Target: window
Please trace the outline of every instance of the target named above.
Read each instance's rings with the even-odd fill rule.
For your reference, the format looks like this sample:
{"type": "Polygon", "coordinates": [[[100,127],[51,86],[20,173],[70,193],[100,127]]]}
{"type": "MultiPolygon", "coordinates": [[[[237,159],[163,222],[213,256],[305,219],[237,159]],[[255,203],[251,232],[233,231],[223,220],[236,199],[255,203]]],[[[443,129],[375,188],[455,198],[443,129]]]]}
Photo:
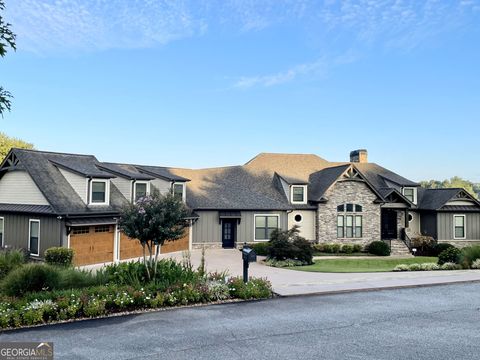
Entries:
{"type": "Polygon", "coordinates": [[[361,238],[363,235],[363,216],[356,213],[360,213],[363,211],[363,207],[361,205],[348,203],[349,204],[342,204],[337,206],[337,212],[346,214],[337,214],[337,238],[361,238]]]}
{"type": "Polygon", "coordinates": [[[108,205],[109,201],[109,180],[92,180],[90,184],[90,204],[99,205],[108,205]]]}
{"type": "Polygon", "coordinates": [[[464,239],[466,238],[465,233],[465,215],[454,215],[454,239],[464,239]]]}
{"type": "Polygon", "coordinates": [[[306,186],[302,185],[300,186],[296,185],[298,186],[293,185],[292,187],[291,185],[291,202],[294,203],[306,203],[306,199],[305,195],[306,191],[306,186]]]}
{"type": "Polygon", "coordinates": [[[149,183],[147,182],[135,182],[134,185],[134,200],[137,201],[141,198],[146,197],[149,193],[149,183]]]}
{"type": "Polygon", "coordinates": [[[184,199],[184,183],[174,183],[173,186],[173,193],[174,197],[178,199],[183,201],[184,199]]]}
{"type": "Polygon", "coordinates": [[[300,214],[296,214],[294,217],[294,221],[298,223],[301,223],[303,219],[302,215],[300,214]]]}
{"type": "Polygon", "coordinates": [[[4,218],[2,217],[0,217],[0,246],[3,247],[4,245],[4,218]]]}
{"type": "Polygon", "coordinates": [[[95,233],[109,232],[110,230],[110,225],[102,225],[98,226],[95,226],[95,233]]]}
{"type": "Polygon", "coordinates": [[[271,233],[275,230],[279,228],[279,215],[255,215],[255,228],[254,241],[269,241],[271,233]]]}
{"type": "Polygon", "coordinates": [[[411,202],[415,204],[416,204],[417,201],[416,196],[416,188],[410,187],[405,187],[407,188],[403,188],[403,195],[411,202]]]}
{"type": "Polygon", "coordinates": [[[409,223],[413,221],[414,218],[412,214],[410,212],[408,215],[408,221],[409,223]]]}
{"type": "Polygon", "coordinates": [[[78,227],[72,228],[71,234],[72,233],[74,235],[88,234],[89,232],[89,227],[87,226],[81,226],[83,227],[78,227]]]}
{"type": "Polygon", "coordinates": [[[38,256],[39,254],[40,240],[40,220],[29,220],[29,244],[28,249],[32,255],[38,256]]]}
{"type": "Polygon", "coordinates": [[[337,220],[337,237],[340,238],[344,238],[344,216],[342,215],[338,215],[337,220]]]}

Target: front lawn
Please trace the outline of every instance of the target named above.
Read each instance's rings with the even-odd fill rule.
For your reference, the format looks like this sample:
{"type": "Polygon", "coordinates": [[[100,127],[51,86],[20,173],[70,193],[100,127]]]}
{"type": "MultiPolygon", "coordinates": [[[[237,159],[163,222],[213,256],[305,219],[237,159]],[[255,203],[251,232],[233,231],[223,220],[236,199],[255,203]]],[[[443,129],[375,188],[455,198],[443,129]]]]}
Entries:
{"type": "Polygon", "coordinates": [[[343,259],[326,259],[316,260],[313,265],[301,266],[289,268],[295,270],[313,272],[344,273],[376,272],[388,272],[393,270],[397,265],[402,264],[425,263],[436,263],[438,259],[437,257],[425,257],[403,258],[392,258],[387,257],[383,258],[378,258],[372,259],[368,258],[362,259],[351,259],[347,258],[343,259]]]}

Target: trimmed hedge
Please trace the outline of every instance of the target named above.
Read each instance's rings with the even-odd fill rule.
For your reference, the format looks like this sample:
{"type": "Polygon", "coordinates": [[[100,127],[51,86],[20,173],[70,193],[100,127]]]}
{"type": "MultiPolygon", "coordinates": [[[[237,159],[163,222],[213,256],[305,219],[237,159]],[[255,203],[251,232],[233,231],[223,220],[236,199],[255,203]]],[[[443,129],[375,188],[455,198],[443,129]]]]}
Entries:
{"type": "Polygon", "coordinates": [[[382,241],[374,241],[367,245],[366,250],[368,253],[379,256],[389,256],[391,252],[389,245],[382,241]]]}
{"type": "Polygon", "coordinates": [[[45,251],[45,262],[50,265],[63,266],[68,267],[73,265],[74,250],[72,249],[61,247],[51,247],[45,251]]]}
{"type": "Polygon", "coordinates": [[[268,254],[268,248],[269,246],[268,242],[260,242],[252,245],[251,244],[251,248],[255,251],[257,255],[262,256],[267,256],[268,254]]]}

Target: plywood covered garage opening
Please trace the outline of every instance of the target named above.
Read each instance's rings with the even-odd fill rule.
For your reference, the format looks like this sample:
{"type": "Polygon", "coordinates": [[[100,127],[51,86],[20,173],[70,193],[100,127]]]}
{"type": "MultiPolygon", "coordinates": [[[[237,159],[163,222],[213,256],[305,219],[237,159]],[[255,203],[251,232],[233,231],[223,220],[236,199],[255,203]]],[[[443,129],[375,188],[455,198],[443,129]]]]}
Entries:
{"type": "Polygon", "coordinates": [[[71,228],[70,237],[70,246],[74,251],[74,264],[77,266],[110,262],[114,261],[115,225],[98,225],[96,226],[80,226],[71,228]]]}

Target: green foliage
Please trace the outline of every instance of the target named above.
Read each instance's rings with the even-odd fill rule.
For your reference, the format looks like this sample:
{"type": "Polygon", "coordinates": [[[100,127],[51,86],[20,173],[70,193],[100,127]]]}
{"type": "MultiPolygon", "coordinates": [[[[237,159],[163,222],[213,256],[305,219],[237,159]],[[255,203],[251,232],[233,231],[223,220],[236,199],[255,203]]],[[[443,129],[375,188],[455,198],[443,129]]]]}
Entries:
{"type": "Polygon", "coordinates": [[[313,248],[311,243],[299,235],[299,229],[297,225],[288,230],[276,230],[272,232],[268,248],[268,257],[277,260],[288,260],[286,259],[298,260],[305,264],[313,264],[313,248]]]}
{"type": "Polygon", "coordinates": [[[131,238],[139,240],[142,245],[148,249],[149,259],[144,261],[147,266],[147,276],[151,278],[150,269],[153,268],[153,278],[156,274],[156,263],[158,258],[159,246],[163,245],[166,240],[178,240],[184,236],[185,229],[188,225],[188,219],[189,212],[182,200],[177,198],[171,193],[164,195],[158,193],[154,193],[124,207],[121,213],[119,221],[119,227],[125,234],[131,238]],[[157,247],[154,258],[154,249],[156,244],[157,247]]]}
{"type": "Polygon", "coordinates": [[[232,277],[228,283],[229,287],[231,296],[235,298],[246,299],[257,299],[270,298],[272,295],[272,289],[271,284],[268,280],[260,278],[251,278],[250,281],[245,284],[241,277],[232,277]]]}
{"type": "Polygon", "coordinates": [[[134,262],[128,262],[116,263],[105,266],[97,271],[97,276],[103,278],[105,283],[112,283],[120,285],[139,286],[148,282],[148,278],[147,274],[146,265],[143,263],[138,261],[134,262]]]}
{"type": "Polygon", "coordinates": [[[480,246],[472,246],[470,247],[466,247],[462,249],[459,258],[459,263],[463,268],[467,269],[471,268],[473,262],[480,258],[480,246]]]}
{"type": "Polygon", "coordinates": [[[282,260],[268,259],[265,263],[269,266],[276,267],[280,268],[291,267],[306,265],[302,261],[298,260],[294,260],[290,259],[282,260]]]}
{"type": "Polygon", "coordinates": [[[440,244],[436,244],[433,248],[432,256],[437,256],[445,250],[446,250],[449,248],[455,247],[454,246],[448,243],[438,243],[440,244]]]}
{"type": "Polygon", "coordinates": [[[51,247],[45,251],[45,262],[50,265],[64,266],[67,267],[72,266],[74,254],[74,250],[72,249],[61,247],[51,247]]]}
{"type": "Polygon", "coordinates": [[[477,259],[473,261],[471,265],[471,268],[474,269],[480,269],[480,259],[477,259]]]}
{"type": "Polygon", "coordinates": [[[460,259],[461,250],[455,247],[450,247],[440,253],[438,257],[438,265],[442,265],[446,263],[453,263],[458,264],[458,263],[460,259]]]}
{"type": "Polygon", "coordinates": [[[343,246],[342,244],[341,252],[344,253],[349,254],[353,253],[354,249],[353,245],[349,244],[344,244],[343,246]]]}
{"type": "Polygon", "coordinates": [[[389,245],[382,241],[374,241],[367,245],[366,250],[368,253],[379,256],[389,256],[391,251],[389,245]]]}
{"type": "Polygon", "coordinates": [[[25,263],[25,256],[23,250],[2,250],[0,253],[0,280],[4,278],[11,271],[25,263]]]}
{"type": "Polygon", "coordinates": [[[97,285],[104,284],[103,279],[90,271],[70,268],[62,268],[58,270],[59,278],[57,289],[75,289],[87,287],[97,285]]]}
{"type": "Polygon", "coordinates": [[[354,253],[358,253],[363,251],[363,246],[360,244],[354,244],[353,247],[353,251],[354,253]]]}
{"type": "Polygon", "coordinates": [[[251,248],[255,251],[257,255],[262,256],[267,256],[268,254],[268,246],[269,246],[268,242],[260,242],[252,245],[251,244],[251,248]]]}
{"type": "MultiPolygon", "coordinates": [[[[6,55],[8,48],[16,50],[16,35],[12,32],[11,28],[11,24],[5,22],[0,12],[0,56],[3,57],[6,55]]],[[[10,111],[11,107],[11,102],[10,100],[12,97],[11,93],[6,90],[2,87],[0,87],[0,114],[3,118],[3,115],[6,110],[10,111]]],[[[0,0],[0,11],[4,12],[5,6],[4,1],[0,0]]]]}
{"type": "Polygon", "coordinates": [[[479,184],[474,183],[470,181],[457,176],[454,177],[442,181],[434,180],[424,181],[420,182],[420,185],[425,188],[430,188],[434,189],[439,188],[462,188],[478,199],[480,192],[480,188],[479,184]]]}
{"type": "Polygon", "coordinates": [[[435,263],[425,263],[417,264],[419,263],[414,263],[412,264],[400,264],[396,266],[393,270],[394,272],[411,271],[431,271],[440,270],[441,266],[435,263]]]}
{"type": "MultiPolygon", "coordinates": [[[[33,144],[25,142],[22,140],[8,136],[4,133],[0,132],[0,161],[2,161],[6,156],[11,149],[12,148],[33,149],[33,144]]],[[[1,109],[2,99],[2,93],[3,89],[0,86],[0,114],[2,113],[1,109]]]]}
{"type": "Polygon", "coordinates": [[[0,286],[3,293],[9,296],[19,296],[29,292],[44,290],[50,290],[58,288],[60,278],[58,269],[50,266],[39,263],[30,263],[17,268],[9,273],[3,280],[0,286]]]}
{"type": "Polygon", "coordinates": [[[457,270],[461,269],[460,265],[457,264],[452,262],[448,262],[441,265],[441,270],[457,270]]]}

